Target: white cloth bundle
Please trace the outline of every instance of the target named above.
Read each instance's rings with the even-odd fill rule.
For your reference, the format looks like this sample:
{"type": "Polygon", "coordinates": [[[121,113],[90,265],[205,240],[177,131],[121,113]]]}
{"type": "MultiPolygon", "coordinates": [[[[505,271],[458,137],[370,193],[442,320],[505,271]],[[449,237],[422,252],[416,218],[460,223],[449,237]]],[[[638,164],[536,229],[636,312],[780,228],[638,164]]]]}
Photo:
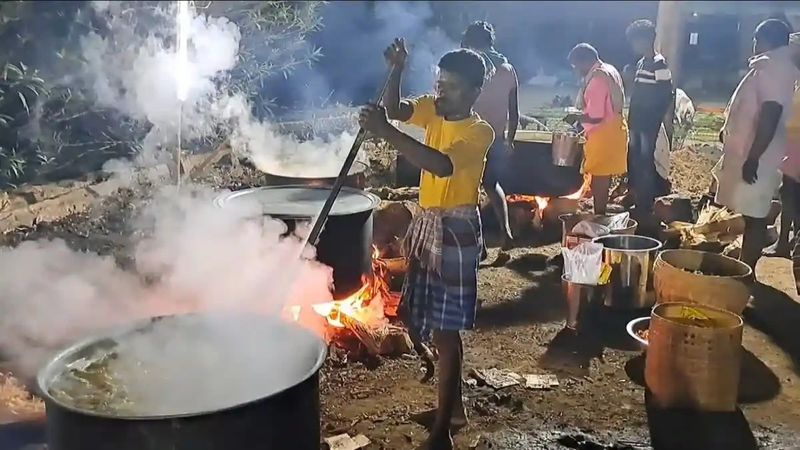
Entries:
{"type": "Polygon", "coordinates": [[[603,244],[585,242],[572,249],[562,248],[562,252],[564,259],[564,272],[566,279],[572,282],[577,283],[593,285],[597,284],[599,278],[602,270],[602,266],[603,244]]]}

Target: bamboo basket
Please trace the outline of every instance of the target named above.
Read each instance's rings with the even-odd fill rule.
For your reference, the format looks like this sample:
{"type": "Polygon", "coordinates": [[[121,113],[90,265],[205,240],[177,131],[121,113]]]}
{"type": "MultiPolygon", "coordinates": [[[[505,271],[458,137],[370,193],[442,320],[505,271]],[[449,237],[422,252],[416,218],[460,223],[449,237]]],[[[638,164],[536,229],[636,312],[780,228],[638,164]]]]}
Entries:
{"type": "Polygon", "coordinates": [[[686,303],[668,303],[655,306],[651,314],[645,366],[645,380],[655,405],[661,408],[684,408],[711,412],[734,411],[736,407],[740,374],[743,321],[741,317],[728,311],[711,307],[686,303]],[[683,317],[699,313],[713,322],[711,328],[691,325],[678,321],[683,317]]]}
{"type": "Polygon", "coordinates": [[[656,298],[656,304],[665,303],[692,303],[720,308],[740,315],[750,299],[750,291],[744,281],[753,273],[748,266],[740,261],[714,253],[682,249],[680,250],[665,250],[659,254],[654,264],[654,287],[656,298]],[[713,275],[697,274],[697,270],[713,275]]]}

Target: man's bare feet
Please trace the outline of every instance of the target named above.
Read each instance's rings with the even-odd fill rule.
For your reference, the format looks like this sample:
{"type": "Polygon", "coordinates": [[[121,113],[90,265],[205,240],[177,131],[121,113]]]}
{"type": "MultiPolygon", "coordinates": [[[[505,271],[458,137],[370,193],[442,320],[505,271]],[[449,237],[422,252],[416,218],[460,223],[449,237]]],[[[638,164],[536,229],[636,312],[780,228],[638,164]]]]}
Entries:
{"type": "Polygon", "coordinates": [[[506,251],[502,250],[500,250],[496,258],[491,264],[492,267],[501,267],[508,263],[509,262],[511,258],[510,254],[506,251]]]}
{"type": "MultiPolygon", "coordinates": [[[[430,430],[433,426],[435,418],[436,409],[434,408],[411,415],[411,420],[421,425],[430,430]]],[[[469,424],[466,409],[462,407],[461,410],[457,409],[451,418],[451,427],[450,425],[451,432],[456,432],[469,424]]]]}
{"type": "Polygon", "coordinates": [[[454,447],[453,439],[449,432],[441,435],[435,434],[431,434],[425,442],[421,446],[417,447],[417,450],[452,450],[454,447]]]}

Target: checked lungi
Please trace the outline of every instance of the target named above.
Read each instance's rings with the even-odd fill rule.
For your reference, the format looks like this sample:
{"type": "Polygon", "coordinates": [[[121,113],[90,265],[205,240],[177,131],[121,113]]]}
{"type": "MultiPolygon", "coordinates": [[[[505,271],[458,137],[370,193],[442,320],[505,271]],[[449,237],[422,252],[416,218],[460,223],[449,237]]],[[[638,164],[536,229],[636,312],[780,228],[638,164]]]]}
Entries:
{"type": "Polygon", "coordinates": [[[406,309],[408,326],[413,327],[423,340],[429,340],[433,330],[459,331],[473,329],[477,307],[477,274],[482,242],[480,220],[476,206],[447,209],[427,209],[415,218],[408,230],[403,248],[409,262],[408,269],[402,292],[402,307],[406,309]]]}

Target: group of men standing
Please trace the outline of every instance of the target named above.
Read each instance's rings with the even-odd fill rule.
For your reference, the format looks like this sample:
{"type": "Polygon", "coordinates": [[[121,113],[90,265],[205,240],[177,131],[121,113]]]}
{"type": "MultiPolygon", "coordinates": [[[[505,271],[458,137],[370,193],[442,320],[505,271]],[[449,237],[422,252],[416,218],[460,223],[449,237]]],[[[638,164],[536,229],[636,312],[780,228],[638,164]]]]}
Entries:
{"type": "Polygon", "coordinates": [[[640,57],[629,81],[627,90],[630,94],[628,113],[625,117],[626,87],[623,78],[614,66],[601,60],[596,49],[586,42],[576,45],[568,56],[569,62],[582,79],[582,87],[578,95],[576,107],[582,112],[568,115],[563,119],[583,130],[585,135],[583,172],[591,176],[591,187],[595,214],[605,214],[607,206],[612,176],[628,175],[628,189],[633,196],[635,206],[633,213],[645,230],[653,221],[653,206],[656,197],[668,193],[669,183],[658,170],[657,142],[664,142],[666,135],[665,120],[671,120],[674,107],[674,93],[671,74],[664,57],[655,51],[656,29],[650,20],[637,20],[627,28],[626,36],[634,52],[640,57]]]}
{"type": "MultiPolygon", "coordinates": [[[[403,100],[400,87],[408,53],[403,39],[396,39],[386,50],[385,57],[392,70],[383,106],[372,104],[361,109],[360,126],[395,147],[408,161],[421,169],[419,200],[422,211],[411,224],[402,249],[410,262],[400,304],[406,324],[422,338],[431,337],[439,355],[438,407],[432,413],[429,438],[421,448],[431,450],[452,449],[451,430],[467,424],[461,393],[463,350],[460,332],[473,328],[477,309],[477,274],[479,262],[485,255],[478,205],[481,184],[485,188],[503,232],[500,260],[513,243],[501,175],[513,144],[519,121],[517,76],[511,63],[494,48],[494,29],[486,22],[475,22],[464,31],[461,48],[445,54],[438,63],[439,70],[433,94],[403,100]],[[424,128],[424,142],[420,142],[391,125],[389,118],[424,128]]],[[[635,198],[634,214],[645,226],[652,215],[654,199],[670,190],[658,147],[663,143],[674,109],[672,77],[664,57],[655,51],[655,26],[648,20],[637,20],[626,31],[627,39],[640,58],[629,82],[630,104],[628,114],[624,113],[626,85],[618,70],[601,60],[596,49],[586,42],[576,45],[567,58],[582,80],[576,106],[581,113],[567,115],[564,120],[583,130],[585,136],[583,172],[590,175],[595,214],[605,214],[612,176],[628,174],[629,188],[635,198]]],[[[789,49],[789,27],[781,21],[765,21],[755,32],[755,59],[728,106],[726,123],[720,135],[724,145],[724,156],[714,172],[718,180],[717,201],[742,213],[748,220],[742,259],[752,265],[762,250],[766,212],[781,181],[780,169],[787,176],[796,201],[800,201],[800,145],[787,156],[785,125],[791,106],[798,71],[789,49]]]]}

